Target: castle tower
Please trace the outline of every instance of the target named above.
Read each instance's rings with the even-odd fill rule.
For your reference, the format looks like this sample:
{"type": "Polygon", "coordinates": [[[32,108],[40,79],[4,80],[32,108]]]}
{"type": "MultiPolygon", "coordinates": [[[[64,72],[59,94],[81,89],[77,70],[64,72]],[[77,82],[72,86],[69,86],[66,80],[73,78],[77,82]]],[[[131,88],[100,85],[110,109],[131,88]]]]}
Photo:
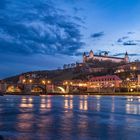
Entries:
{"type": "Polygon", "coordinates": [[[87,57],[85,51],[83,54],[83,62],[84,64],[87,60],[87,57]]]}
{"type": "Polygon", "coordinates": [[[94,54],[92,50],[91,50],[89,54],[89,58],[93,58],[94,56],[94,54]]]}
{"type": "Polygon", "coordinates": [[[108,52],[106,50],[104,53],[104,56],[108,56],[108,52]]]}
{"type": "Polygon", "coordinates": [[[127,52],[126,51],[124,59],[126,63],[129,63],[129,57],[127,52]]]}

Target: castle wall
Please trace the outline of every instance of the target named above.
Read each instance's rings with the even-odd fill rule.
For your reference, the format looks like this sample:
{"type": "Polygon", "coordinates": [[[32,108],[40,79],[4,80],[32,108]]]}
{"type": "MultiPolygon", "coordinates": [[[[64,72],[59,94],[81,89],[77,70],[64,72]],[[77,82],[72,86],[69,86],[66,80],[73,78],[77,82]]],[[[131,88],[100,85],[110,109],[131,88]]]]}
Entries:
{"type": "Polygon", "coordinates": [[[100,61],[112,61],[118,63],[124,61],[124,59],[115,58],[103,57],[96,57],[96,56],[92,59],[96,59],[100,61]]]}
{"type": "Polygon", "coordinates": [[[88,56],[84,53],[83,56],[83,61],[84,63],[90,61],[88,60],[93,60],[106,61],[112,61],[117,63],[124,62],[128,63],[129,62],[129,58],[127,53],[126,53],[124,58],[115,57],[111,57],[106,55],[103,56],[102,54],[102,56],[98,55],[94,55],[94,54],[91,50],[88,56]]]}

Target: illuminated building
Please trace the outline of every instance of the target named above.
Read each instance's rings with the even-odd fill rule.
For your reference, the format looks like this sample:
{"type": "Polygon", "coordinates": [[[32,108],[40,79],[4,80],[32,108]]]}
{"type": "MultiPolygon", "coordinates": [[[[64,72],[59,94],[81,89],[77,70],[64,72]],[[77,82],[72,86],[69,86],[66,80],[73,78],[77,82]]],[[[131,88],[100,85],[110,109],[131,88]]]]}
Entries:
{"type": "Polygon", "coordinates": [[[114,75],[106,75],[108,76],[103,76],[93,77],[88,81],[92,84],[90,85],[94,85],[102,87],[116,87],[116,88],[120,87],[120,85],[122,81],[118,76],[114,75]]]}
{"type": "Polygon", "coordinates": [[[111,61],[117,63],[123,62],[128,63],[129,61],[128,53],[126,51],[124,58],[115,57],[111,56],[110,55],[109,57],[107,52],[104,53],[104,55],[95,55],[93,51],[91,50],[89,53],[89,55],[86,55],[86,53],[83,53],[83,63],[85,63],[92,60],[92,61],[96,60],[103,61],[111,61]]]}

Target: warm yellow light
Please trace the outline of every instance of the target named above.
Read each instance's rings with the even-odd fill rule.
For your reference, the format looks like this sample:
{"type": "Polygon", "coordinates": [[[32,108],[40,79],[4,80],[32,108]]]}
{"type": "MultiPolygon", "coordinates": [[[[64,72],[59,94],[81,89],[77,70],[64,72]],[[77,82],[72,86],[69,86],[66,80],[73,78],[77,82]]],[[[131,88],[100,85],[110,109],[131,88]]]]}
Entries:
{"type": "Polygon", "coordinates": [[[24,78],[22,82],[25,83],[26,81],[24,78]]]}
{"type": "Polygon", "coordinates": [[[131,93],[133,90],[134,89],[130,89],[131,93]]]}
{"type": "Polygon", "coordinates": [[[114,84],[110,85],[113,87],[114,87],[114,84]]]}
{"type": "Polygon", "coordinates": [[[49,80],[46,82],[49,84],[52,82],[49,80]]]}
{"type": "Polygon", "coordinates": [[[28,81],[31,83],[34,81],[31,79],[28,81]]]}
{"type": "Polygon", "coordinates": [[[67,80],[65,83],[66,84],[68,84],[67,80]]]}
{"type": "Polygon", "coordinates": [[[71,86],[73,83],[74,82],[70,82],[71,86]]]}
{"type": "Polygon", "coordinates": [[[136,67],[134,65],[133,70],[136,70],[136,67]]]}
{"type": "Polygon", "coordinates": [[[44,80],[42,80],[42,84],[45,84],[47,82],[44,80]]]}
{"type": "Polygon", "coordinates": [[[79,86],[82,87],[84,85],[81,83],[79,83],[79,86]]]}
{"type": "Polygon", "coordinates": [[[118,74],[119,73],[122,71],[118,70],[118,74]]]}
{"type": "Polygon", "coordinates": [[[128,81],[131,79],[129,78],[125,79],[128,81]]]}

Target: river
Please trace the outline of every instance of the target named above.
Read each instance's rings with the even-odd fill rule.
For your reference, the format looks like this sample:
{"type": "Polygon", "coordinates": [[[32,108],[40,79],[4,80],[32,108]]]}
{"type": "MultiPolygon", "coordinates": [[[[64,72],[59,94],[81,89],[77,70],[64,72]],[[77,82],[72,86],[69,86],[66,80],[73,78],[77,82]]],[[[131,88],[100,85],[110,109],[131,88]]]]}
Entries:
{"type": "Polygon", "coordinates": [[[140,97],[122,96],[89,96],[85,95],[77,96],[70,95],[64,96],[54,96],[49,95],[47,96],[0,96],[0,140],[63,140],[107,140],[131,140],[140,139],[140,97]]]}

